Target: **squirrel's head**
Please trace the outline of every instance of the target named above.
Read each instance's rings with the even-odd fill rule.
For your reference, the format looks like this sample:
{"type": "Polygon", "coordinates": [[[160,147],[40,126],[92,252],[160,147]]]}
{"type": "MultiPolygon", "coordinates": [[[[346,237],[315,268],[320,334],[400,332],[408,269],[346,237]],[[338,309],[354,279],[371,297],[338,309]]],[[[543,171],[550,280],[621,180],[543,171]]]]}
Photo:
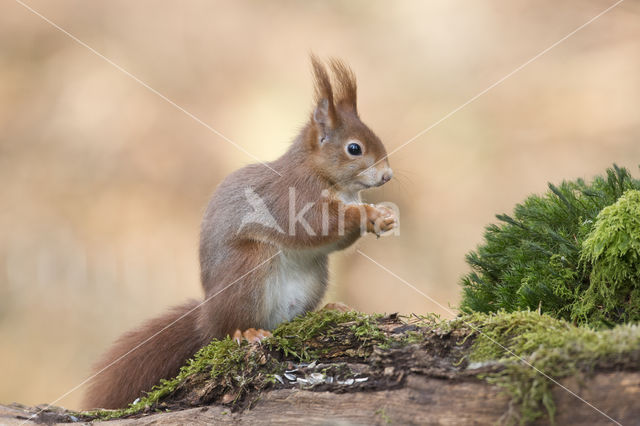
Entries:
{"type": "Polygon", "coordinates": [[[344,63],[335,59],[330,60],[329,64],[334,76],[333,85],[325,67],[313,54],[311,59],[315,81],[315,107],[310,119],[309,131],[306,136],[306,142],[310,147],[315,167],[334,185],[344,191],[355,192],[384,184],[391,179],[392,173],[383,143],[360,119],[357,112],[357,88],[354,74],[344,63]]]}

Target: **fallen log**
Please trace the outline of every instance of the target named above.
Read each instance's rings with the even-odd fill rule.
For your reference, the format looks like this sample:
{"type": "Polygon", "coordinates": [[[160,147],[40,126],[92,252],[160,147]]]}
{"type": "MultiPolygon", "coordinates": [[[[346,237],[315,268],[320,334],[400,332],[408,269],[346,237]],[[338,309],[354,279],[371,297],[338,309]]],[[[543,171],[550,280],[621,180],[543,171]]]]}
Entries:
{"type": "Polygon", "coordinates": [[[164,384],[126,409],[113,411],[75,412],[53,407],[0,406],[0,424],[19,424],[29,421],[45,423],[64,423],[102,419],[114,424],[363,424],[472,424],[521,423],[547,424],[553,420],[558,424],[640,424],[640,349],[637,326],[626,326],[606,331],[584,330],[534,312],[469,317],[443,323],[432,317],[369,316],[357,313],[320,313],[295,320],[275,331],[274,338],[263,345],[238,345],[228,340],[219,341],[202,350],[177,378],[164,384]],[[529,351],[517,351],[524,337],[529,351]],[[554,364],[543,363],[549,356],[554,364]]]}

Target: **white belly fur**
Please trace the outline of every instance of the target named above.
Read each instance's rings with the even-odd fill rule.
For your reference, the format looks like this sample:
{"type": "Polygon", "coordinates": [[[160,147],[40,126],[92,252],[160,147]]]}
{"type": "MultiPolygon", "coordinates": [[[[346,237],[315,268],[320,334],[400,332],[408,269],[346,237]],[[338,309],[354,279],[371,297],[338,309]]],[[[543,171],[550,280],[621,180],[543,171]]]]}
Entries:
{"type": "Polygon", "coordinates": [[[325,278],[326,274],[324,258],[326,254],[313,251],[298,250],[287,252],[283,251],[278,257],[277,267],[267,279],[265,290],[265,299],[267,310],[266,327],[271,330],[281,323],[287,321],[304,312],[306,308],[313,306],[320,302],[326,287],[325,278]]]}

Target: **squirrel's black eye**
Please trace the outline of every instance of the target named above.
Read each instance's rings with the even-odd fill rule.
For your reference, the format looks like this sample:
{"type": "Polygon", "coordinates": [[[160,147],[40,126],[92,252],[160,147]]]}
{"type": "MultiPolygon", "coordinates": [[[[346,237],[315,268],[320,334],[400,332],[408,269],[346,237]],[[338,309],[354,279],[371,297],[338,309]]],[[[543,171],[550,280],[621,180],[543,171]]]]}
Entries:
{"type": "Polygon", "coordinates": [[[357,156],[362,154],[362,149],[360,145],[356,143],[350,143],[347,147],[347,151],[350,155],[357,156]]]}

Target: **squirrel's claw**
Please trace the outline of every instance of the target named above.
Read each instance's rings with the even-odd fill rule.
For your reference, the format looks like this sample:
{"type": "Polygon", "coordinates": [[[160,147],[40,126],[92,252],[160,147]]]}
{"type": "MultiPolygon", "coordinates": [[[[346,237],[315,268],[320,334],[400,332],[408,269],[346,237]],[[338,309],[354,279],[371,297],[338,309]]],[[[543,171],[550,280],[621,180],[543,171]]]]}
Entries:
{"type": "Polygon", "coordinates": [[[341,302],[330,302],[325,305],[321,310],[336,310],[342,312],[356,311],[353,308],[341,302]]]}
{"type": "Polygon", "coordinates": [[[262,340],[268,337],[272,337],[272,333],[266,330],[261,329],[249,328],[243,332],[237,328],[233,335],[233,339],[236,343],[241,344],[242,340],[246,340],[250,343],[256,343],[260,344],[262,340]]]}

